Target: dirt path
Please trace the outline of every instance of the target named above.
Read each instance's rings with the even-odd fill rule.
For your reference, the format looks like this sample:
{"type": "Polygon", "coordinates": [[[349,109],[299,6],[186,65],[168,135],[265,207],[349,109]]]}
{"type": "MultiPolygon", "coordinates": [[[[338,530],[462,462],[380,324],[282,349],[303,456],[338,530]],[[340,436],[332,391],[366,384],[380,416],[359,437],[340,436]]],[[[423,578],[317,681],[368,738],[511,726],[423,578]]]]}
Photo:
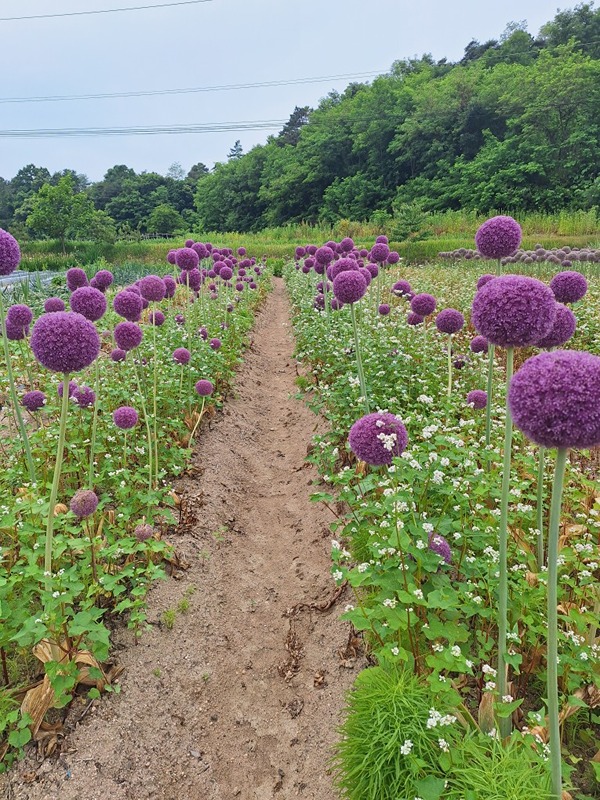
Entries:
{"type": "Polygon", "coordinates": [[[197,519],[174,544],[191,567],[179,579],[162,582],[151,594],[149,619],[154,623],[188,596],[189,610],[177,614],[172,631],[158,623],[133,647],[128,633],[121,633],[119,661],[125,666],[122,695],[102,700],[69,737],[60,760],[46,761],[39,767],[28,759],[9,777],[5,797],[17,800],[202,800],[335,799],[327,764],[344,695],[360,666],[347,651],[348,626],[339,622],[340,603],[324,613],[307,607],[289,613],[298,603],[318,603],[331,598],[329,512],[309,502],[310,482],[316,473],[303,462],[317,420],[303,404],[293,398],[295,373],[288,303],[282,281],[276,278],[275,289],[258,318],[251,348],[237,378],[235,396],[227,402],[223,415],[201,434],[193,461],[200,474],[181,483],[186,504],[197,519]]]}

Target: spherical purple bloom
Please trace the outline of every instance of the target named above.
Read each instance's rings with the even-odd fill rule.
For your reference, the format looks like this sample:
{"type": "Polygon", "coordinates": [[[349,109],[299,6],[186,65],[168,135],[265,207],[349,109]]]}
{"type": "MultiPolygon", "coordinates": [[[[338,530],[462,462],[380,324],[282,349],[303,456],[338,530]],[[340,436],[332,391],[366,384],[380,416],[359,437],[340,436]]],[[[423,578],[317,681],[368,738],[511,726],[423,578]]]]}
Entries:
{"type": "Polygon", "coordinates": [[[395,251],[391,251],[388,256],[387,261],[388,264],[393,265],[399,262],[400,258],[399,253],[395,251]]]}
{"type": "Polygon", "coordinates": [[[164,323],[166,318],[163,312],[159,310],[153,310],[149,315],[148,319],[150,323],[156,326],[162,326],[164,323]]]}
{"type": "Polygon", "coordinates": [[[139,288],[142,298],[143,298],[150,302],[159,302],[165,297],[166,289],[163,279],[155,275],[149,275],[142,278],[138,283],[139,288]]]}
{"type": "Polygon", "coordinates": [[[436,299],[431,295],[424,292],[413,297],[411,301],[411,310],[415,313],[423,317],[428,316],[434,312],[436,307],[436,299]]]}
{"type": "Polygon", "coordinates": [[[473,390],[468,393],[466,399],[467,405],[472,405],[475,409],[479,410],[484,409],[487,405],[487,392],[482,390],[473,390]]]}
{"type": "Polygon", "coordinates": [[[179,364],[184,365],[189,363],[191,356],[190,351],[185,348],[181,347],[176,349],[173,353],[173,359],[179,364]]]}
{"type": "Polygon", "coordinates": [[[34,324],[31,339],[31,347],[35,357],[46,368],[56,372],[67,373],[81,370],[93,363],[100,351],[100,338],[94,325],[82,315],[75,312],[56,312],[42,315],[34,324]]]}
{"type": "Polygon", "coordinates": [[[465,321],[463,314],[456,309],[448,308],[441,311],[437,316],[435,322],[436,326],[439,331],[450,335],[458,333],[463,328],[465,321]]]}
{"type": "Polygon", "coordinates": [[[359,271],[362,276],[364,277],[368,287],[371,283],[373,279],[373,277],[371,273],[368,268],[364,267],[359,267],[359,271]]]}
{"type": "Polygon", "coordinates": [[[350,253],[354,248],[354,241],[349,237],[345,237],[339,244],[340,251],[344,253],[350,253]]]}
{"type": "Polygon", "coordinates": [[[397,296],[403,296],[407,295],[411,293],[411,287],[409,282],[404,280],[398,280],[392,287],[392,292],[397,296]]]}
{"type": "Polygon", "coordinates": [[[537,347],[545,349],[560,347],[566,343],[573,335],[577,326],[576,318],[571,309],[561,303],[557,303],[556,310],[556,314],[551,331],[541,340],[535,343],[537,347]]]}
{"type": "Polygon", "coordinates": [[[196,250],[186,246],[186,247],[177,250],[175,257],[175,262],[180,269],[187,270],[197,268],[199,264],[199,255],[196,250]]]}
{"type": "Polygon", "coordinates": [[[154,531],[151,525],[144,523],[136,526],[134,530],[134,535],[138,542],[142,543],[153,537],[154,531]]]}
{"type": "Polygon", "coordinates": [[[315,254],[315,258],[317,263],[323,266],[327,266],[334,258],[334,252],[331,248],[327,246],[322,247],[318,248],[315,254]]]}
{"type": "Polygon", "coordinates": [[[364,416],[354,423],[350,430],[348,439],[351,449],[359,459],[374,466],[391,465],[393,456],[400,456],[406,447],[408,440],[408,436],[405,426],[395,415],[385,412],[376,412],[364,416]]]}
{"type": "Polygon", "coordinates": [[[245,247],[239,247],[237,250],[238,255],[242,257],[246,255],[246,251],[247,252],[245,247]]]}
{"type": "Polygon", "coordinates": [[[84,270],[80,268],[69,268],[66,273],[66,280],[67,286],[70,291],[74,291],[78,288],[88,285],[88,279],[84,270]]]}
{"type": "Polygon", "coordinates": [[[83,408],[89,407],[94,405],[96,401],[96,394],[90,387],[84,386],[76,388],[72,395],[72,396],[80,407],[83,408]]]}
{"type": "Polygon", "coordinates": [[[218,338],[212,338],[209,343],[209,345],[212,349],[216,351],[217,350],[221,347],[221,340],[218,338]]]}
{"type": "Polygon", "coordinates": [[[70,304],[71,310],[82,315],[92,322],[99,321],[106,311],[107,305],[105,296],[100,290],[87,285],[74,290],[70,298],[70,304]]]}
{"type": "Polygon", "coordinates": [[[172,265],[176,264],[176,256],[177,250],[175,249],[170,249],[167,255],[167,262],[172,265]]]}
{"type": "Polygon", "coordinates": [[[113,411],[113,419],[114,423],[118,428],[126,430],[134,427],[138,421],[138,414],[136,410],[129,406],[122,406],[113,411]]]}
{"type": "Polygon", "coordinates": [[[600,445],[600,358],[587,352],[558,350],[550,353],[542,353],[527,360],[515,374],[510,384],[508,400],[511,414],[515,425],[530,439],[537,444],[547,448],[589,448],[600,445]]]}
{"type": "Polygon", "coordinates": [[[480,226],[475,236],[475,240],[478,251],[487,258],[500,259],[511,255],[518,249],[522,236],[521,226],[512,217],[500,215],[489,219],[480,226]]]}
{"type": "Polygon", "coordinates": [[[348,258],[341,258],[327,268],[327,276],[332,280],[339,274],[346,271],[358,271],[360,268],[355,260],[348,258]]]}
{"type": "Polygon", "coordinates": [[[208,332],[206,326],[201,326],[198,331],[198,335],[205,341],[207,340],[208,336],[208,332]]]}
{"type": "Polygon", "coordinates": [[[193,246],[194,242],[194,240],[192,239],[187,239],[185,242],[185,248],[190,248],[193,246]]]}
{"type": "Polygon", "coordinates": [[[542,339],[550,333],[556,313],[556,302],[552,291],[539,280],[521,275],[504,275],[496,278],[482,287],[475,295],[472,307],[472,321],[478,333],[486,337],[491,344],[504,347],[529,346],[542,339]]]}
{"type": "MultiPolygon", "coordinates": [[[[69,397],[73,397],[73,396],[77,389],[77,384],[75,380],[70,380],[68,386],[68,391],[69,397]]],[[[57,386],[57,393],[60,398],[64,397],[63,396],[64,386],[62,381],[57,386]]]]}
{"type": "Polygon", "coordinates": [[[20,325],[16,325],[6,320],[5,325],[6,336],[7,340],[12,341],[19,341],[25,339],[29,333],[29,326],[24,327],[20,325]]]}
{"type": "Polygon", "coordinates": [[[488,283],[492,280],[494,280],[496,276],[491,274],[485,274],[480,276],[477,282],[477,288],[478,290],[488,283]]]}
{"type": "Polygon", "coordinates": [[[108,270],[99,270],[94,277],[96,282],[96,287],[101,291],[105,291],[113,283],[114,277],[112,273],[108,270]]]}
{"type": "Polygon", "coordinates": [[[385,235],[380,235],[376,237],[376,243],[378,243],[389,244],[389,240],[387,236],[385,235]]]}
{"type": "Polygon", "coordinates": [[[452,561],[452,553],[451,548],[447,540],[439,534],[431,533],[428,538],[429,546],[429,550],[437,554],[449,565],[452,561]]]}
{"type": "Polygon", "coordinates": [[[51,313],[65,310],[65,303],[61,298],[57,297],[50,297],[45,301],[44,305],[44,309],[46,313],[51,313]]]}
{"type": "Polygon", "coordinates": [[[116,348],[111,351],[110,356],[112,361],[116,362],[120,362],[125,360],[127,355],[126,351],[121,348],[116,348]]]}
{"type": "Polygon", "coordinates": [[[96,511],[99,501],[97,495],[91,490],[79,489],[71,499],[70,506],[71,511],[80,519],[90,516],[96,511]]]}
{"type": "Polygon", "coordinates": [[[6,322],[7,324],[15,327],[26,328],[30,325],[33,319],[33,313],[29,306],[22,304],[16,304],[9,307],[6,314],[6,322]]]}
{"type": "Polygon", "coordinates": [[[332,310],[337,311],[341,309],[344,305],[343,303],[339,301],[336,297],[333,297],[330,302],[330,306],[332,310]]]}
{"type": "Polygon", "coordinates": [[[473,353],[487,353],[489,348],[489,344],[486,338],[480,335],[476,335],[471,341],[470,348],[473,353]]]}
{"type": "Polygon", "coordinates": [[[222,280],[227,281],[231,279],[233,275],[233,272],[231,268],[227,266],[225,266],[221,268],[220,273],[219,273],[222,280]]]}
{"type": "Polygon", "coordinates": [[[417,313],[410,311],[407,317],[407,324],[412,326],[416,326],[424,322],[424,317],[417,313]]]}
{"type": "Polygon", "coordinates": [[[0,228],[0,275],[4,276],[9,275],[14,271],[21,261],[21,253],[19,245],[17,241],[11,234],[0,228]]]}
{"type": "Polygon", "coordinates": [[[34,390],[25,394],[21,399],[21,403],[29,412],[34,412],[43,407],[46,403],[46,397],[44,393],[38,390],[34,390]]]}
{"type": "Polygon", "coordinates": [[[170,298],[174,296],[176,289],[176,283],[174,278],[170,274],[163,277],[163,282],[165,286],[165,297],[170,298]]]}
{"type": "Polygon", "coordinates": [[[587,281],[584,275],[576,271],[564,271],[554,276],[550,283],[550,287],[554,294],[557,301],[561,303],[572,303],[576,302],[584,297],[587,291],[588,287],[587,281]]]}
{"type": "Polygon", "coordinates": [[[139,321],[143,307],[142,299],[140,295],[128,290],[124,290],[116,294],[113,301],[113,308],[117,314],[132,322],[139,321]]]}
{"type": "Polygon", "coordinates": [[[192,244],[191,249],[197,253],[200,261],[208,257],[209,253],[204,244],[200,242],[192,244]]]}
{"type": "Polygon", "coordinates": [[[378,311],[380,315],[385,316],[389,315],[391,310],[389,304],[383,303],[379,305],[378,311]]]}
{"type": "Polygon", "coordinates": [[[365,295],[367,288],[367,284],[365,279],[359,271],[343,271],[336,276],[333,282],[333,291],[336,298],[341,302],[345,304],[350,304],[358,301],[365,295]]]}
{"type": "Polygon", "coordinates": [[[198,269],[194,269],[187,271],[182,271],[180,277],[180,283],[183,285],[187,285],[191,291],[196,292],[200,290],[202,283],[202,275],[198,269]]]}
{"type": "Polygon", "coordinates": [[[301,258],[305,256],[306,252],[305,248],[301,246],[297,246],[295,249],[295,254],[297,258],[301,258]]]}
{"type": "Polygon", "coordinates": [[[214,389],[213,385],[210,381],[205,379],[200,379],[195,385],[195,390],[200,396],[205,397],[209,396],[213,393],[214,389]]]}
{"type": "Polygon", "coordinates": [[[387,243],[380,242],[382,243],[377,243],[371,248],[370,257],[374,262],[383,263],[386,261],[390,253],[390,250],[387,243]]]}
{"type": "Polygon", "coordinates": [[[143,330],[136,324],[128,321],[117,324],[114,331],[114,338],[118,348],[127,351],[133,350],[139,346],[143,338],[143,330]]]}

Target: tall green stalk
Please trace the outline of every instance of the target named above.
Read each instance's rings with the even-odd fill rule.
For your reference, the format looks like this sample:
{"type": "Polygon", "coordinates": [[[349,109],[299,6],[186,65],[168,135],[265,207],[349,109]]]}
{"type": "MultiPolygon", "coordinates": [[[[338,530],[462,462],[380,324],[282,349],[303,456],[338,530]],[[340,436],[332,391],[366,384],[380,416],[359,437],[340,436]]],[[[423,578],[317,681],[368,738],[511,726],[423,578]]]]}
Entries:
{"type": "Polygon", "coordinates": [[[93,490],[94,463],[97,428],[98,410],[99,394],[100,380],[99,361],[98,357],[94,363],[95,371],[95,391],[96,399],[94,404],[90,450],[88,477],[88,487],[93,490]]]}
{"type": "MultiPolygon", "coordinates": [[[[153,422],[154,444],[154,465],[156,478],[154,486],[158,486],[159,474],[158,445],[157,403],[157,396],[158,384],[157,375],[158,371],[157,364],[156,327],[157,327],[155,318],[152,325],[153,329],[153,422]]],[[[155,308],[154,314],[157,312],[155,308]]]]}
{"type": "Polygon", "coordinates": [[[540,571],[544,564],[544,483],[545,461],[545,448],[541,445],[538,452],[537,498],[537,525],[538,535],[536,551],[537,551],[537,566],[540,571]]]}
{"type": "Polygon", "coordinates": [[[557,634],[558,620],[557,616],[558,592],[558,553],[561,505],[565,471],[568,452],[567,448],[559,448],[557,454],[552,495],[548,541],[547,619],[548,624],[547,665],[548,725],[549,734],[552,800],[562,800],[561,753],[558,689],[558,653],[557,634]]]}
{"type": "Polygon", "coordinates": [[[11,357],[6,331],[4,308],[3,294],[0,289],[0,330],[6,363],[7,373],[11,403],[16,417],[29,475],[30,483],[36,483],[36,474],[27,432],[16,393],[11,357]]]}
{"type": "Polygon", "coordinates": [[[66,372],[63,376],[63,389],[59,427],[59,434],[53,479],[51,490],[46,531],[44,566],[46,588],[51,589],[52,566],[53,534],[55,516],[54,511],[56,504],[63,460],[66,435],[66,426],[70,396],[69,395],[69,385],[70,377],[66,372]]]}
{"type": "Polygon", "coordinates": [[[149,486],[150,493],[152,491],[153,481],[153,449],[152,434],[145,401],[138,370],[134,360],[132,359],[133,368],[135,375],[138,390],[147,433],[148,454],[149,486]]]}
{"type": "Polygon", "coordinates": [[[367,389],[364,372],[361,354],[355,308],[355,303],[350,304],[352,322],[354,335],[356,358],[360,385],[365,407],[365,413],[368,414],[370,410],[367,389]]]}
{"type": "MultiPolygon", "coordinates": [[[[508,347],[507,351],[506,382],[506,412],[502,483],[499,534],[499,574],[498,641],[498,658],[497,679],[498,691],[501,703],[503,697],[507,695],[507,667],[506,663],[508,620],[508,566],[507,562],[508,540],[508,513],[513,425],[508,403],[508,389],[513,374],[514,354],[514,348],[508,347]]],[[[511,731],[511,718],[500,718],[499,725],[502,738],[508,737],[511,731]]]]}
{"type": "Polygon", "coordinates": [[[452,336],[451,334],[448,336],[447,347],[448,378],[447,396],[450,398],[452,393],[452,377],[453,379],[452,370],[452,336]]]}
{"type": "MultiPolygon", "coordinates": [[[[493,376],[495,352],[495,347],[491,342],[488,346],[488,361],[487,388],[486,422],[485,433],[485,440],[486,448],[489,448],[491,437],[491,413],[493,390],[493,376]]],[[[488,468],[490,463],[488,460],[488,468]]]]}

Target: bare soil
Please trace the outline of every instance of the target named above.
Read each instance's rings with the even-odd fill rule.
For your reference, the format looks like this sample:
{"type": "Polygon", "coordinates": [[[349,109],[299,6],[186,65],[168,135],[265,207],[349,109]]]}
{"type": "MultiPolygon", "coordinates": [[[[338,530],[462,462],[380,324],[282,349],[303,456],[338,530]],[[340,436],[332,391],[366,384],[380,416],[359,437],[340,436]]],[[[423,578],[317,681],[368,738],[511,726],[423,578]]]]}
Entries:
{"type": "Polygon", "coordinates": [[[33,750],[4,780],[4,797],[11,800],[196,800],[336,799],[328,766],[346,691],[365,660],[357,652],[348,625],[337,619],[347,598],[336,590],[330,575],[329,511],[308,501],[315,472],[303,460],[318,421],[305,406],[294,398],[296,374],[288,303],[282,281],[276,278],[275,287],[259,315],[244,366],[239,370],[234,396],[227,401],[223,412],[201,431],[193,459],[192,476],[180,481],[185,520],[173,542],[189,568],[153,588],[149,601],[150,629],[136,646],[130,631],[116,633],[117,658],[124,667],[122,693],[94,703],[80,722],[82,703],[71,712],[71,729],[58,757],[39,763],[33,750]],[[183,599],[190,607],[176,612],[172,630],[165,623],[164,611],[175,611],[183,599]]]}

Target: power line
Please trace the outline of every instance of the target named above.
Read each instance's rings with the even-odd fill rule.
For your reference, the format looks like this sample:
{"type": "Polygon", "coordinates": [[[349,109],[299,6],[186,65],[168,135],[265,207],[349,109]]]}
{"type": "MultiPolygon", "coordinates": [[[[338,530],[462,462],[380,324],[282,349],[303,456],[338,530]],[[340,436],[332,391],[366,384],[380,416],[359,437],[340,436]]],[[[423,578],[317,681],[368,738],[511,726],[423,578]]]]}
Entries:
{"type": "Polygon", "coordinates": [[[254,121],[244,121],[156,126],[89,128],[39,129],[26,129],[0,130],[0,138],[67,138],[109,136],[169,135],[180,134],[212,133],[216,132],[256,130],[275,130],[281,128],[287,120],[256,120],[254,121]]]}
{"type": "Polygon", "coordinates": [[[308,84],[326,82],[337,80],[353,80],[373,77],[381,74],[385,71],[300,78],[295,79],[224,85],[156,90],[147,90],[79,95],[66,95],[19,97],[14,98],[8,97],[0,97],[0,104],[14,104],[48,102],[90,100],[172,95],[224,91],[308,84]]]}
{"type": "Polygon", "coordinates": [[[170,2],[151,5],[138,6],[95,10],[57,13],[23,16],[0,18],[0,22],[31,20],[83,16],[124,12],[179,6],[195,5],[203,3],[213,2],[215,0],[178,0],[175,2],[170,2]]]}

